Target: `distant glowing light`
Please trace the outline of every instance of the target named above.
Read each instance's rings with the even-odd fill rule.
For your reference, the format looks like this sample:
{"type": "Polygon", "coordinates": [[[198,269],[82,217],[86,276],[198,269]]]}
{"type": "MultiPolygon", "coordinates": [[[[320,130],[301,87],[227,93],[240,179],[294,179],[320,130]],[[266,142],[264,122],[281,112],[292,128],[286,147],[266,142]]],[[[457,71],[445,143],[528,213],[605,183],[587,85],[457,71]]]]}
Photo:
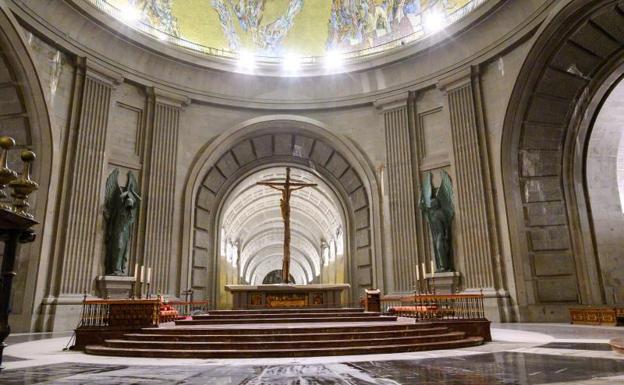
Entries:
{"type": "Polygon", "coordinates": [[[324,64],[325,68],[331,70],[335,70],[341,68],[343,64],[344,60],[343,54],[336,50],[331,50],[326,53],[324,57],[324,64]]]}
{"type": "Polygon", "coordinates": [[[256,65],[256,59],[254,54],[250,52],[246,51],[242,51],[239,53],[238,62],[238,67],[244,70],[250,71],[254,69],[256,65]]]}
{"type": "Polygon", "coordinates": [[[443,29],[444,29],[447,23],[445,17],[442,13],[438,11],[433,10],[428,12],[424,15],[424,28],[427,33],[434,33],[438,32],[443,29]]]}
{"type": "Polygon", "coordinates": [[[139,10],[132,6],[128,5],[126,5],[120,9],[121,13],[121,18],[127,23],[132,23],[138,21],[141,15],[139,11],[139,10]]]}
{"type": "Polygon", "coordinates": [[[299,71],[301,67],[301,59],[298,55],[292,54],[287,54],[287,55],[283,57],[282,66],[285,71],[290,73],[294,73],[299,71]]]}

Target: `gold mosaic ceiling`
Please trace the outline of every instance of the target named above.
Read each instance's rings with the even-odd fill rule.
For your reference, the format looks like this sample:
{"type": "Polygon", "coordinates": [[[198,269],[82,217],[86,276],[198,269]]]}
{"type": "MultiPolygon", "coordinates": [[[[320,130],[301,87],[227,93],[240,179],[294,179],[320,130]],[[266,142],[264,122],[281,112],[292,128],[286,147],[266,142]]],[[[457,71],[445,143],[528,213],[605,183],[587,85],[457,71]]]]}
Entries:
{"type": "Polygon", "coordinates": [[[462,18],[487,0],[89,0],[99,9],[154,37],[183,47],[213,55],[234,56],[243,51],[266,57],[282,57],[288,55],[295,55],[303,57],[320,57],[331,51],[337,51],[349,56],[360,56],[378,52],[418,40],[462,18]]]}

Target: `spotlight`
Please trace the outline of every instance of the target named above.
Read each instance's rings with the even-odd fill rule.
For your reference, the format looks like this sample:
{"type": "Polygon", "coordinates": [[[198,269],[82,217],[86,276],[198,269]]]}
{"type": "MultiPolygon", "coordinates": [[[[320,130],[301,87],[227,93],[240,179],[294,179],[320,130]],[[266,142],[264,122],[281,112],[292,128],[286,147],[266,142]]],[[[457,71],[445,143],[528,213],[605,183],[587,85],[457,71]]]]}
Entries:
{"type": "Polygon", "coordinates": [[[246,51],[241,51],[240,53],[239,51],[238,62],[238,67],[240,68],[248,71],[253,70],[256,64],[256,60],[254,54],[250,52],[246,51]]]}
{"type": "Polygon", "coordinates": [[[335,70],[341,67],[342,67],[344,59],[342,53],[336,50],[331,50],[326,53],[326,54],[324,58],[324,64],[325,68],[331,70],[335,70]]]}
{"type": "Polygon", "coordinates": [[[283,69],[287,72],[293,73],[299,71],[301,64],[301,59],[299,56],[292,54],[288,54],[283,57],[282,65],[283,69]]]}
{"type": "Polygon", "coordinates": [[[127,23],[133,23],[139,20],[139,19],[141,15],[139,11],[139,10],[132,6],[128,5],[126,5],[120,9],[121,14],[121,18],[127,23]]]}
{"type": "Polygon", "coordinates": [[[437,32],[443,29],[446,25],[446,20],[444,15],[440,11],[432,10],[424,15],[424,28],[426,32],[432,34],[437,32]]]}

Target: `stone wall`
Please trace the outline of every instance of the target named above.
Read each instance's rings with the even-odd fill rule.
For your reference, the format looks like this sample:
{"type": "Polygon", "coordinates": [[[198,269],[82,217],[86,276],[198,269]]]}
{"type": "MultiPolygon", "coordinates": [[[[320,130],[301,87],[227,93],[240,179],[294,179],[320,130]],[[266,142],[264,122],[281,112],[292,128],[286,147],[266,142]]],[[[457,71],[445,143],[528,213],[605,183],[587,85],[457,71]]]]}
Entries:
{"type": "MultiPolygon", "coordinates": [[[[381,58],[351,64],[355,72],[326,76],[252,76],[223,71],[219,64],[144,38],[101,14],[89,13],[85,2],[20,2],[10,2],[27,38],[50,108],[61,180],[48,186],[60,217],[50,219],[53,227],[68,229],[62,234],[46,233],[52,246],[40,259],[50,261],[33,304],[42,306],[38,330],[59,330],[74,327],[83,294],[95,295],[94,278],[103,271],[103,185],[113,167],[136,174],[143,195],[130,261],[153,266],[155,290],[174,297],[193,285],[199,296],[210,297],[215,272],[209,269],[215,257],[210,237],[215,225],[203,216],[200,193],[210,189],[209,171],[216,166],[221,177],[249,171],[238,162],[228,174],[228,160],[220,158],[241,140],[250,140],[257,121],[266,135],[302,135],[326,144],[352,167],[362,186],[343,194],[354,208],[349,243],[356,247],[346,257],[355,288],[379,287],[386,293],[410,292],[416,284],[416,266],[430,261],[432,253],[429,231],[418,209],[422,177],[429,171],[447,170],[453,180],[456,209],[454,246],[456,266],[466,291],[484,291],[491,320],[513,320],[517,315],[518,295],[516,270],[530,267],[521,252],[514,259],[507,217],[508,206],[503,193],[502,143],[504,122],[521,67],[532,45],[535,29],[566,1],[490,2],[482,13],[449,31],[451,39],[441,35],[381,58]],[[121,39],[114,30],[131,37],[121,39]]],[[[542,152],[523,151],[524,170],[537,178],[523,182],[529,212],[532,245],[550,247],[555,239],[567,238],[554,228],[545,230],[540,220],[557,221],[562,215],[560,203],[532,204],[540,193],[561,194],[556,184],[548,181],[549,171],[558,170],[559,158],[548,159],[542,152]],[[542,189],[531,189],[531,183],[541,183],[542,189]]],[[[570,293],[545,281],[536,287],[546,295],[539,300],[558,301],[570,293]]],[[[562,265],[554,253],[546,253],[554,258],[544,262],[538,258],[532,266],[548,273],[562,265]]],[[[340,189],[341,177],[326,158],[327,176],[340,189]]],[[[271,148],[272,161],[295,162],[271,148]]],[[[220,191],[212,191],[218,209],[220,191]]]]}

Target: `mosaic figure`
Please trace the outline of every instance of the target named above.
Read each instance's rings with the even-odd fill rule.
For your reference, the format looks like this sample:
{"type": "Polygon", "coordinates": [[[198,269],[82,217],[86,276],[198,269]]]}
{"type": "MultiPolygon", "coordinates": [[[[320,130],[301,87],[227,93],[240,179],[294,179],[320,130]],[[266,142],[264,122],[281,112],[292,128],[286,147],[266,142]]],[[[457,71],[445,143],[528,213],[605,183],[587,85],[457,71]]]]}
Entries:
{"type": "Polygon", "coordinates": [[[141,14],[141,21],[169,35],[176,37],[180,37],[180,34],[176,17],[172,14],[172,4],[173,0],[130,0],[130,5],[139,10],[141,14]]]}
{"type": "Polygon", "coordinates": [[[266,0],[238,0],[235,4],[234,0],[212,0],[212,7],[218,13],[221,26],[227,39],[230,49],[235,50],[240,49],[240,39],[234,27],[235,23],[233,16],[234,14],[242,31],[251,35],[251,39],[256,49],[263,54],[269,54],[274,55],[281,53],[281,45],[283,40],[293,26],[295,17],[299,14],[302,9],[304,4],[304,0],[290,0],[286,12],[275,20],[266,24],[262,24],[266,0]]]}

